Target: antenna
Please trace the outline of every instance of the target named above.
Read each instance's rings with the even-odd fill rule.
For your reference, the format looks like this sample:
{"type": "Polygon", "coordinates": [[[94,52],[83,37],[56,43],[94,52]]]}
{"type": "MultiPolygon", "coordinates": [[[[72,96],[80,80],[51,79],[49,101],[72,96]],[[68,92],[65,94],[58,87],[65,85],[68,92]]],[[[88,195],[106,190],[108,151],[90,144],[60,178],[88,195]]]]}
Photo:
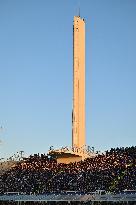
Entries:
{"type": "MultiPolygon", "coordinates": [[[[0,132],[4,131],[3,130],[3,127],[1,125],[0,127],[0,132]]],[[[0,138],[0,144],[2,144],[2,140],[0,138]]]]}
{"type": "Polygon", "coordinates": [[[77,17],[80,17],[80,0],[78,0],[76,5],[75,12],[77,17]]]}
{"type": "Polygon", "coordinates": [[[80,8],[79,6],[79,11],[77,12],[79,12],[78,16],[80,17],[80,8]]]}
{"type": "Polygon", "coordinates": [[[0,125],[0,145],[3,144],[3,132],[5,132],[5,127],[4,129],[3,125],[0,125]]]}

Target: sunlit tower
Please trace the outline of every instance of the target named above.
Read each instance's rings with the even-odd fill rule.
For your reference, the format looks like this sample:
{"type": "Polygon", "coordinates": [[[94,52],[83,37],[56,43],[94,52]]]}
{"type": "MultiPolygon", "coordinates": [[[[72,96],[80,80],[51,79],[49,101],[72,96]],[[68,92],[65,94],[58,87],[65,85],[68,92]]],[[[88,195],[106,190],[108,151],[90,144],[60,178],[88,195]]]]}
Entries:
{"type": "Polygon", "coordinates": [[[85,145],[85,20],[79,16],[74,16],[73,29],[73,102],[72,121],[72,147],[79,148],[83,148],[85,145]]]}
{"type": "Polygon", "coordinates": [[[85,137],[85,20],[78,15],[79,16],[74,16],[73,29],[73,99],[72,120],[72,147],[63,147],[59,149],[54,149],[51,147],[48,153],[52,157],[56,158],[58,163],[66,163],[77,162],[81,160],[83,160],[89,157],[94,157],[95,155],[94,150],[93,150],[88,146],[86,146],[85,137]]]}

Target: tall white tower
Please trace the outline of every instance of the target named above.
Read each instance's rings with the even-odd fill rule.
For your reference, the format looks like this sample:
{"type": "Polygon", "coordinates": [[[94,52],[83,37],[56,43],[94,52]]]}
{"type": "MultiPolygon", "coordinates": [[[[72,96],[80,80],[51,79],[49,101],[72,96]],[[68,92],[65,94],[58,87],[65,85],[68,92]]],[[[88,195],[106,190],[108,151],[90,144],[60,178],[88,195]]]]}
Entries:
{"type": "Polygon", "coordinates": [[[57,163],[66,163],[77,162],[85,159],[89,157],[94,157],[95,153],[90,152],[85,146],[86,145],[85,140],[85,23],[84,19],[80,18],[80,16],[76,16],[74,17],[73,30],[73,100],[72,121],[72,149],[67,147],[61,148],[62,149],[51,150],[49,151],[49,155],[54,157],[57,159],[57,163]]]}
{"type": "Polygon", "coordinates": [[[81,148],[85,146],[85,23],[84,19],[80,18],[80,16],[74,16],[73,31],[73,103],[72,122],[72,147],[81,148]]]}

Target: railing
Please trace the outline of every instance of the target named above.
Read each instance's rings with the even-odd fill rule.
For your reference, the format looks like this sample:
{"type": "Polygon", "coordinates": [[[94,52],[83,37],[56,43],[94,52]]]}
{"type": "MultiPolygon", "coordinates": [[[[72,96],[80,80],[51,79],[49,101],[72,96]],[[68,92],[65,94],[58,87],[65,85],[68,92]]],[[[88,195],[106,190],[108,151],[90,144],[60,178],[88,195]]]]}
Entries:
{"type": "Polygon", "coordinates": [[[53,147],[50,147],[49,154],[54,152],[54,153],[58,152],[59,153],[63,153],[61,152],[68,153],[69,152],[75,154],[75,153],[78,154],[86,154],[92,156],[92,154],[95,155],[96,154],[94,150],[94,147],[86,146],[80,147],[82,148],[74,147],[69,147],[65,146],[67,147],[63,147],[59,149],[53,149],[53,147]]]}

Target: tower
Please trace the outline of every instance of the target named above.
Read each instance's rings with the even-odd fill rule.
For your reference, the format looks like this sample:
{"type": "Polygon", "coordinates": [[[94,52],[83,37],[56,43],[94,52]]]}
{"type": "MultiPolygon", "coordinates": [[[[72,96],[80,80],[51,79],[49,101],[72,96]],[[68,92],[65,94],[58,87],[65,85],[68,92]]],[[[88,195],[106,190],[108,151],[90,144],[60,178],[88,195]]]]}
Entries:
{"type": "Polygon", "coordinates": [[[85,23],[84,19],[80,18],[80,16],[74,16],[73,29],[73,102],[72,121],[72,147],[81,148],[85,146],[85,23]]]}
{"type": "Polygon", "coordinates": [[[93,152],[85,146],[85,23],[84,19],[80,18],[80,14],[79,16],[74,16],[73,31],[73,100],[72,121],[72,148],[70,147],[63,147],[59,149],[50,149],[48,154],[53,157],[57,159],[57,163],[66,163],[77,162],[85,159],[89,157],[94,157],[95,153],[93,152]]]}

